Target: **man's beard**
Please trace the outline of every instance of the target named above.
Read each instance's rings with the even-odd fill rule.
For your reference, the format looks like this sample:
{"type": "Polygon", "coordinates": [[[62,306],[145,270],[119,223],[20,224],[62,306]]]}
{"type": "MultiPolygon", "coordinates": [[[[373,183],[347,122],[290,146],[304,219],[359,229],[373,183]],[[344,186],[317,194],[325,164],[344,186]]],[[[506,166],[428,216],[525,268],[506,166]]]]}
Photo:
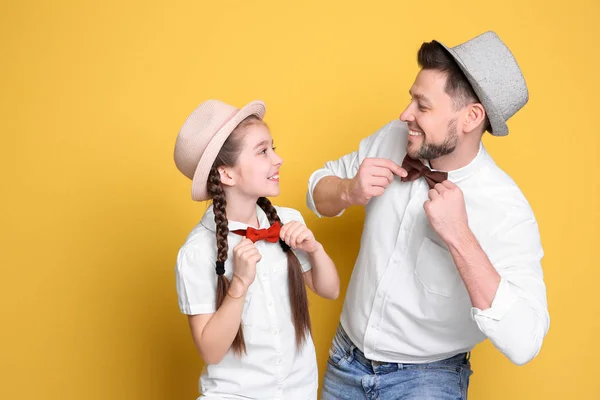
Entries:
{"type": "Polygon", "coordinates": [[[417,153],[409,152],[409,155],[414,158],[429,160],[435,159],[452,153],[458,144],[457,125],[457,120],[456,118],[448,122],[447,135],[443,143],[439,144],[439,145],[428,143],[424,140],[417,153]]]}

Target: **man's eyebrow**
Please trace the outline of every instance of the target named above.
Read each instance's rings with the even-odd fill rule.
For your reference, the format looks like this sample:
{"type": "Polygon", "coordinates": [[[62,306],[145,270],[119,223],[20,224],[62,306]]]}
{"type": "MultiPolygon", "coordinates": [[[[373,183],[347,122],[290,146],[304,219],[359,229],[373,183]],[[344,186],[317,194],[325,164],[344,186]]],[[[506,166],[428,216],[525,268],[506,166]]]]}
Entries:
{"type": "Polygon", "coordinates": [[[432,105],[431,101],[426,97],[424,95],[418,94],[413,94],[409,89],[409,93],[412,97],[417,99],[417,100],[422,102],[425,103],[430,106],[432,105]]]}

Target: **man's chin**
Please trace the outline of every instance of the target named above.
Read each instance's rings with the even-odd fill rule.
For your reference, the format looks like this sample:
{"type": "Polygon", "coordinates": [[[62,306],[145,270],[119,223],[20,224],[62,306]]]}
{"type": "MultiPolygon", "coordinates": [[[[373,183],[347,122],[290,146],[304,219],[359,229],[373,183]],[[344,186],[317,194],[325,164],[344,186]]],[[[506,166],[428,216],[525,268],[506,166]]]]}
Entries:
{"type": "Polygon", "coordinates": [[[417,146],[412,145],[409,143],[407,147],[407,154],[412,158],[418,158],[420,148],[415,147],[417,146]]]}

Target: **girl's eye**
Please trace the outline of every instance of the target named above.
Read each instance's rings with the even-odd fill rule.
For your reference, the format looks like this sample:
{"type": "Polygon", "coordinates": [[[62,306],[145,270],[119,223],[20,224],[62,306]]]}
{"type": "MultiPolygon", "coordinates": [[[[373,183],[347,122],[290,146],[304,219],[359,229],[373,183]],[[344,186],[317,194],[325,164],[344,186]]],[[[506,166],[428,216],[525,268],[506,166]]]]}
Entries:
{"type": "MultiPolygon", "coordinates": [[[[268,149],[269,148],[265,148],[261,150],[260,150],[258,154],[261,155],[265,155],[267,153],[268,149]]],[[[271,151],[275,151],[276,149],[276,148],[274,145],[271,149],[273,150],[271,151]]]]}

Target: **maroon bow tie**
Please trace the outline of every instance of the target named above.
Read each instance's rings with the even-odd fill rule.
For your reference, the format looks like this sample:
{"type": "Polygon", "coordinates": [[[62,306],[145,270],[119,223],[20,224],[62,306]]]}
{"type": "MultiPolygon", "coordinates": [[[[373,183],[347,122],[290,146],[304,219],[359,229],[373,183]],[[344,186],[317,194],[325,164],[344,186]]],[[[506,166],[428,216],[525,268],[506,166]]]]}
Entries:
{"type": "Polygon", "coordinates": [[[257,229],[250,227],[246,229],[241,229],[232,231],[232,233],[247,237],[249,239],[253,242],[260,240],[265,240],[273,243],[278,242],[281,228],[281,224],[277,221],[267,229],[257,229]]]}
{"type": "Polygon", "coordinates": [[[404,182],[406,182],[415,180],[421,176],[425,178],[431,190],[435,185],[437,183],[442,183],[443,181],[448,179],[448,174],[445,172],[437,171],[433,171],[419,160],[412,158],[407,154],[404,159],[402,163],[402,167],[407,171],[408,175],[400,179],[404,182]]]}

